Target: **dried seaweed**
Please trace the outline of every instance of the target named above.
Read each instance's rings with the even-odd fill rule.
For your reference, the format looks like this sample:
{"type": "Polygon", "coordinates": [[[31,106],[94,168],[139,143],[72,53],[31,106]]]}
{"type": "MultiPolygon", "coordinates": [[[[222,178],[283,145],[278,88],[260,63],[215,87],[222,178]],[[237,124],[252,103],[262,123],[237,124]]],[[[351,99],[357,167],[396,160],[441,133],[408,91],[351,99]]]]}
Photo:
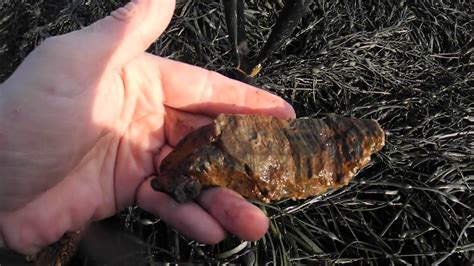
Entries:
{"type": "MultiPolygon", "coordinates": [[[[315,1],[292,36],[286,40],[283,48],[268,59],[256,80],[257,85],[284,97],[294,106],[300,116],[322,117],[328,113],[378,120],[387,133],[386,147],[373,160],[347,187],[326,195],[300,202],[285,201],[269,205],[257,203],[271,218],[271,229],[262,241],[245,243],[231,237],[219,245],[207,246],[191,241],[176,233],[162,222],[134,208],[122,213],[124,225],[146,241],[146,255],[150,260],[212,263],[227,262],[244,263],[267,262],[282,266],[294,263],[381,264],[468,264],[473,261],[474,247],[474,131],[473,16],[474,5],[469,1],[458,0],[406,1],[315,1]]],[[[126,1],[81,0],[77,1],[20,0],[0,2],[0,80],[4,80],[33,47],[49,36],[80,28],[101,17],[126,1]]],[[[180,1],[171,25],[163,36],[150,48],[150,52],[225,73],[233,67],[231,47],[227,34],[221,1],[180,1]]],[[[245,2],[250,56],[259,54],[282,6],[282,1],[263,1],[249,0],[245,2]]]]}

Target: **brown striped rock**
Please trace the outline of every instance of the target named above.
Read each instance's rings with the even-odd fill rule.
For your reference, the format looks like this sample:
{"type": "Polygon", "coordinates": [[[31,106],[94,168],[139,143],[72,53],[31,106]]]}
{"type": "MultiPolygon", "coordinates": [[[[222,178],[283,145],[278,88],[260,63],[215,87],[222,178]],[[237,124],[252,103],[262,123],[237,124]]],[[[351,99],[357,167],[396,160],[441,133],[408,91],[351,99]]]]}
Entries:
{"type": "Polygon", "coordinates": [[[186,136],[163,161],[157,175],[152,182],[152,186],[155,190],[167,193],[179,202],[189,201],[196,197],[204,186],[220,186],[232,189],[247,198],[261,200],[266,202],[288,198],[301,199],[321,194],[330,189],[335,189],[347,184],[358,170],[367,165],[372,154],[379,151],[384,145],[384,132],[375,120],[348,118],[331,114],[325,120],[305,118],[283,120],[263,115],[221,115],[211,124],[200,128],[186,136]]]}

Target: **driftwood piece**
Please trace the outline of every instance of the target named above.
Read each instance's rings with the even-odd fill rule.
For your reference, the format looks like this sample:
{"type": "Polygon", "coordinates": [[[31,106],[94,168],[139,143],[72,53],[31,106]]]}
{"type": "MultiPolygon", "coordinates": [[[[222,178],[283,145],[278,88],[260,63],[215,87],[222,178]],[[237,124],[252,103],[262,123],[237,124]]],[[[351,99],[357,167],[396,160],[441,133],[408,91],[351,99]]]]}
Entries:
{"type": "Polygon", "coordinates": [[[180,203],[191,200],[199,194],[203,186],[220,186],[229,188],[250,199],[257,199],[266,202],[287,198],[302,199],[323,193],[330,189],[335,189],[347,184],[359,169],[367,165],[372,154],[380,150],[384,145],[384,132],[375,120],[358,119],[332,115],[323,120],[306,118],[284,120],[260,115],[221,115],[211,124],[200,128],[186,136],[163,161],[157,175],[152,182],[152,186],[155,190],[167,193],[180,203]]]}

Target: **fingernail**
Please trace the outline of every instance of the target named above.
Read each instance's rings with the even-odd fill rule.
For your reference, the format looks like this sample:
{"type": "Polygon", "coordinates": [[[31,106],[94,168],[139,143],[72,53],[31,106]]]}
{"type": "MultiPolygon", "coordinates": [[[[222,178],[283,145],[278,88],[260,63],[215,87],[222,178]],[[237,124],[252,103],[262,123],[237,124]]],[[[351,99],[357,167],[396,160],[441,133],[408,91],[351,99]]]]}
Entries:
{"type": "Polygon", "coordinates": [[[130,2],[126,5],[117,9],[112,12],[111,11],[111,16],[120,21],[125,21],[132,17],[136,9],[136,3],[132,1],[133,2],[130,2]]]}

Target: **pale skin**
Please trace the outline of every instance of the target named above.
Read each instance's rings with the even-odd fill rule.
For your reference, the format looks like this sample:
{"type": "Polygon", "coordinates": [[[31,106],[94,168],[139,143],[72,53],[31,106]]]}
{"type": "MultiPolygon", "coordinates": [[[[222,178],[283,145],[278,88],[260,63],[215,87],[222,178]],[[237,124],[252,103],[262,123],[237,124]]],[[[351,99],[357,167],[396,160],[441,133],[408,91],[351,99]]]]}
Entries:
{"type": "Polygon", "coordinates": [[[171,18],[175,4],[173,0],[137,0],[115,11],[109,16],[81,30],[47,40],[30,54],[6,82],[0,85],[0,246],[12,249],[24,254],[33,254],[58,239],[64,232],[81,229],[90,223],[111,216],[121,209],[134,204],[157,215],[184,234],[203,243],[212,244],[223,240],[228,232],[244,240],[259,240],[268,230],[268,219],[260,210],[232,191],[219,188],[204,191],[195,202],[178,204],[167,195],[151,190],[149,176],[155,172],[161,161],[186,134],[198,127],[208,123],[220,113],[259,113],[285,118],[295,116],[292,107],[279,97],[207,70],[143,52],[166,28],[171,18]]]}

